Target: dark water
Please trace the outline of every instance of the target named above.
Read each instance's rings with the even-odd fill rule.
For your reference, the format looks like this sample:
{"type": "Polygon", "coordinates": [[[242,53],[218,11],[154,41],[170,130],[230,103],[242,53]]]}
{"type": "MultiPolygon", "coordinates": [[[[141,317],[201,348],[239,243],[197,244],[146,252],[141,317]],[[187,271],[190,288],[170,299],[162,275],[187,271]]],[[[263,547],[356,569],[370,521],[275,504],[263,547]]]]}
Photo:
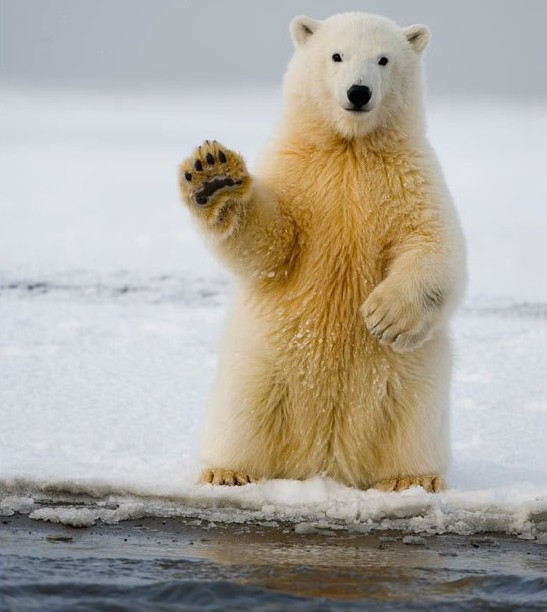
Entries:
{"type": "Polygon", "coordinates": [[[403,534],[358,535],[336,532],[302,535],[283,527],[219,526],[212,528],[181,520],[151,520],[78,530],[13,516],[0,526],[0,611],[159,610],[412,610],[423,609],[478,610],[547,609],[547,547],[537,542],[498,536],[467,537],[437,536],[403,543],[403,534]]]}

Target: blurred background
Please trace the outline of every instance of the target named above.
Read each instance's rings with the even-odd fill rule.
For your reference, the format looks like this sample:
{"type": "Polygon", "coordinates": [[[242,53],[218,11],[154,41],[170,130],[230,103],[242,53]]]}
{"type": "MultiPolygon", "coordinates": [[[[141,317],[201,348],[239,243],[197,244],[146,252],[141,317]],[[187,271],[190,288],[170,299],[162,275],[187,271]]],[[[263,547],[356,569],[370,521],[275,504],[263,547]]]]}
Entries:
{"type": "Polygon", "coordinates": [[[546,43],[547,4],[542,0],[524,0],[518,4],[505,0],[469,0],[432,2],[428,0],[280,0],[265,2],[246,0],[217,1],[181,0],[47,0],[2,0],[2,51],[3,79],[43,84],[93,85],[121,87],[143,84],[153,87],[177,87],[214,82],[223,88],[238,83],[278,83],[293,49],[287,30],[290,19],[298,13],[323,19],[337,12],[352,11],[374,12],[390,17],[402,26],[427,22],[435,35],[427,61],[430,93],[448,96],[496,95],[501,100],[511,97],[545,96],[547,92],[546,43]]]}

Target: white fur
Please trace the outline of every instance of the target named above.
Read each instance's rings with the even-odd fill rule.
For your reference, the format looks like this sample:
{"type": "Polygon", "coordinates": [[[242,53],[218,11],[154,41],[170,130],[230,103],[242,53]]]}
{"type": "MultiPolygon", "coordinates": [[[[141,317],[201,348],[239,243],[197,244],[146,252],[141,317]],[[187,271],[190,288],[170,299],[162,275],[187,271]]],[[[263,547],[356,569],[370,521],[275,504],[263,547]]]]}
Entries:
{"type": "Polygon", "coordinates": [[[309,103],[310,96],[322,110],[326,121],[335,122],[340,132],[352,136],[362,136],[379,125],[388,124],[394,115],[404,115],[406,129],[421,131],[421,64],[416,57],[425,49],[431,34],[426,26],[417,25],[402,29],[388,19],[374,15],[359,13],[348,13],[334,16],[322,22],[314,21],[312,26],[308,17],[296,17],[291,24],[291,30],[297,51],[290,63],[285,78],[285,92],[294,102],[298,97],[298,106],[309,103]],[[348,106],[346,92],[352,84],[365,85],[372,89],[372,99],[369,104],[370,112],[351,116],[344,108],[348,106]],[[332,62],[333,53],[340,53],[343,59],[341,63],[332,62]],[[377,61],[384,56],[390,61],[386,66],[380,66],[377,61]],[[302,36],[302,28],[314,30],[312,35],[302,36]]]}

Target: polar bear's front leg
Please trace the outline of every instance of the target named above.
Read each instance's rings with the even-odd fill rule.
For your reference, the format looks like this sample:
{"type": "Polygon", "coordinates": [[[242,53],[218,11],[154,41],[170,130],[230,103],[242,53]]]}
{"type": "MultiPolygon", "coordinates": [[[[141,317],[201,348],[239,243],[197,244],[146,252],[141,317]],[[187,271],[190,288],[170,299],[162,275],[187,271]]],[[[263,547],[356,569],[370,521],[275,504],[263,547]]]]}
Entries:
{"type": "Polygon", "coordinates": [[[182,197],[212,242],[213,247],[235,271],[260,282],[270,284],[285,280],[296,258],[298,247],[297,233],[294,221],[281,207],[272,189],[250,175],[241,156],[216,142],[205,141],[180,167],[179,180],[182,197]]]}
{"type": "Polygon", "coordinates": [[[452,259],[445,253],[433,253],[418,249],[405,252],[395,259],[385,278],[372,292],[361,308],[365,323],[370,332],[380,343],[391,347],[394,351],[401,352],[411,351],[418,348],[431,338],[432,334],[450,310],[457,292],[457,280],[452,259]]]}

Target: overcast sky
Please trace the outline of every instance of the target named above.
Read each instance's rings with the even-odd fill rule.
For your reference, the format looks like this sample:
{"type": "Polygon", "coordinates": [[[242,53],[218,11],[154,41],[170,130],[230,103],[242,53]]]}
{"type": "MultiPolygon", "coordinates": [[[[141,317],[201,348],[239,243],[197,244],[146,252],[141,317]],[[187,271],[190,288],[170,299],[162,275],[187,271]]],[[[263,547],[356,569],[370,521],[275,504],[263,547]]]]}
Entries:
{"type": "Polygon", "coordinates": [[[2,79],[47,82],[124,85],[139,82],[161,85],[189,86],[194,82],[280,81],[292,48],[287,25],[294,15],[305,14],[318,18],[349,10],[359,10],[383,14],[404,25],[420,22],[428,24],[433,32],[433,40],[426,57],[429,90],[446,95],[479,94],[547,96],[547,36],[547,0],[541,0],[330,0],[0,0],[2,79]]]}

